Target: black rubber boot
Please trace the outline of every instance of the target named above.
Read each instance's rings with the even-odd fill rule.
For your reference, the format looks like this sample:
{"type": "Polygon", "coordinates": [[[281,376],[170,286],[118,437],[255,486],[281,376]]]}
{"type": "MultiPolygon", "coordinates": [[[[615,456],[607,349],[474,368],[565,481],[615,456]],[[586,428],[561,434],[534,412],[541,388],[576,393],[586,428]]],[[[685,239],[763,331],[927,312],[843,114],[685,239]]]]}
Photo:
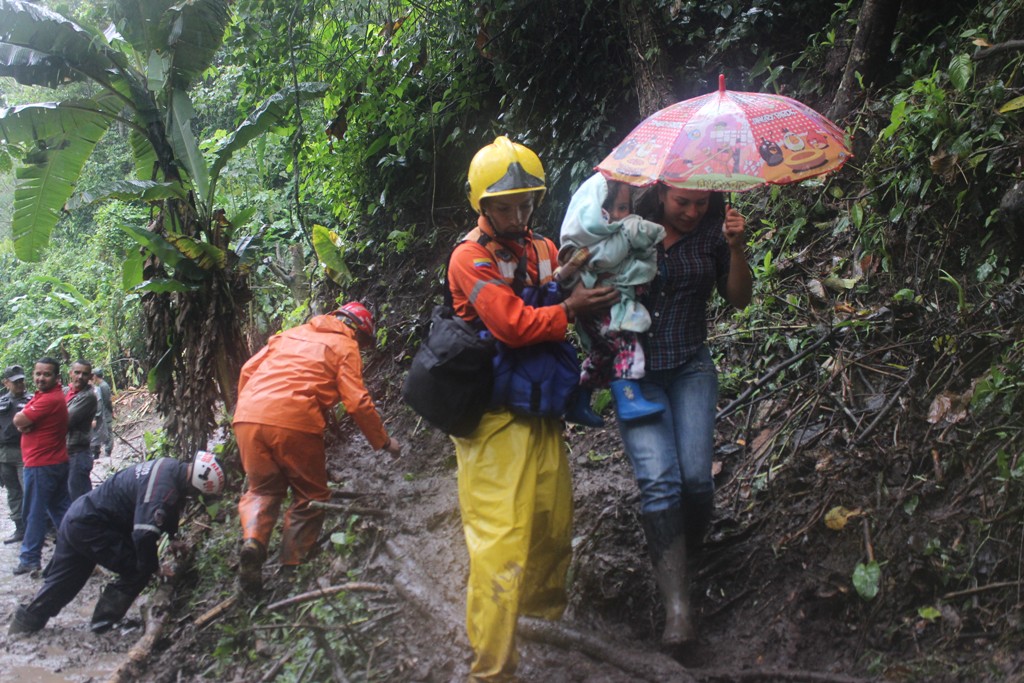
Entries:
{"type": "Polygon", "coordinates": [[[704,493],[692,494],[687,497],[683,505],[683,522],[687,548],[691,556],[700,551],[711,522],[714,504],[713,498],[714,494],[712,490],[704,493]]]}
{"type": "Polygon", "coordinates": [[[101,634],[107,632],[119,621],[123,618],[134,601],[136,595],[123,592],[113,585],[107,585],[103,589],[94,609],[90,625],[92,633],[101,634]]]}
{"type": "Polygon", "coordinates": [[[686,545],[681,508],[671,508],[666,510],[642,514],[642,520],[652,564],[654,577],[663,601],[665,612],[665,625],[660,642],[664,647],[673,648],[695,640],[696,636],[691,615],[687,582],[686,545]]]}
{"type": "Polygon", "coordinates": [[[262,571],[266,556],[266,549],[263,544],[255,539],[248,539],[243,543],[239,559],[239,580],[242,590],[248,594],[255,595],[261,592],[263,587],[262,576],[262,571]]]}
{"type": "Polygon", "coordinates": [[[20,605],[16,610],[10,623],[8,631],[9,636],[34,633],[42,629],[49,620],[45,617],[40,617],[29,611],[26,606],[20,605]]]}

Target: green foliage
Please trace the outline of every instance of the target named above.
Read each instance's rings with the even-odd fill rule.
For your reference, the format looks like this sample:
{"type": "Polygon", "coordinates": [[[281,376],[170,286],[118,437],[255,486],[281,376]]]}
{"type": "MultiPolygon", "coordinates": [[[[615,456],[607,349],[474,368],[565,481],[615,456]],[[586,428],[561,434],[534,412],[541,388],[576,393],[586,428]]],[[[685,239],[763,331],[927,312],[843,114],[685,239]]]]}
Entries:
{"type": "Polygon", "coordinates": [[[872,560],[867,563],[859,563],[855,568],[852,579],[855,589],[862,599],[869,601],[876,597],[879,591],[881,575],[881,570],[878,562],[872,560]]]}

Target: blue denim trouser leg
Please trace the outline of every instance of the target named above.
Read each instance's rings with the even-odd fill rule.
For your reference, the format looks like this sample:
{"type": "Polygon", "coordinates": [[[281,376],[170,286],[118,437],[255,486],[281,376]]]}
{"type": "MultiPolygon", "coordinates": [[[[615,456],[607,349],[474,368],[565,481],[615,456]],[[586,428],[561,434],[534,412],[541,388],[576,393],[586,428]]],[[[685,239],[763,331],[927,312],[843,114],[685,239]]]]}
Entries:
{"type": "Polygon", "coordinates": [[[92,490],[91,472],[93,465],[93,457],[89,446],[83,446],[73,451],[69,450],[69,463],[68,486],[69,499],[72,501],[92,490]]]}
{"type": "Polygon", "coordinates": [[[22,542],[19,560],[21,565],[37,566],[41,564],[42,548],[47,528],[46,519],[50,518],[56,528],[60,527],[64,514],[70,505],[67,486],[69,466],[66,462],[62,464],[23,468],[24,489],[23,514],[25,526],[25,535],[22,542]]]}
{"type": "Polygon", "coordinates": [[[714,485],[711,470],[716,406],[718,393],[717,372],[707,347],[702,347],[685,365],[671,370],[651,371],[639,382],[645,399],[667,405],[666,411],[659,416],[627,423],[619,422],[620,433],[628,456],[632,463],[641,495],[641,507],[644,514],[673,508],[686,508],[699,502],[700,507],[709,506],[713,496],[714,485]]]}

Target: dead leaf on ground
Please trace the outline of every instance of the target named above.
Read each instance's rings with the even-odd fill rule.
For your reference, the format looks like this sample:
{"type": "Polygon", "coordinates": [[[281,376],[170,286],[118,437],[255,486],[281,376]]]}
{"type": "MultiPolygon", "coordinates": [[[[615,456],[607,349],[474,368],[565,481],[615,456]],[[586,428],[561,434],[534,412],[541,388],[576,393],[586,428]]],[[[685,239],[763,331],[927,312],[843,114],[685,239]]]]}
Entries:
{"type": "Polygon", "coordinates": [[[850,519],[860,516],[862,512],[860,508],[850,510],[842,506],[836,506],[829,510],[825,516],[825,523],[827,527],[835,531],[843,530],[850,519]]]}

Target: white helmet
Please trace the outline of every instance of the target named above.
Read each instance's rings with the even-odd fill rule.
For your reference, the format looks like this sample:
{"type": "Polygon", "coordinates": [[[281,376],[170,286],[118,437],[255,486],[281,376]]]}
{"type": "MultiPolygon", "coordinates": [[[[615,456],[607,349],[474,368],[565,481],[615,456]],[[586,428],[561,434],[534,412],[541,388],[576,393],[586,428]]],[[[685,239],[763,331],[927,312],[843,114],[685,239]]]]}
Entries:
{"type": "Polygon", "coordinates": [[[191,485],[204,494],[218,495],[225,489],[226,479],[224,467],[212,452],[202,451],[197,452],[192,462],[191,485]]]}

